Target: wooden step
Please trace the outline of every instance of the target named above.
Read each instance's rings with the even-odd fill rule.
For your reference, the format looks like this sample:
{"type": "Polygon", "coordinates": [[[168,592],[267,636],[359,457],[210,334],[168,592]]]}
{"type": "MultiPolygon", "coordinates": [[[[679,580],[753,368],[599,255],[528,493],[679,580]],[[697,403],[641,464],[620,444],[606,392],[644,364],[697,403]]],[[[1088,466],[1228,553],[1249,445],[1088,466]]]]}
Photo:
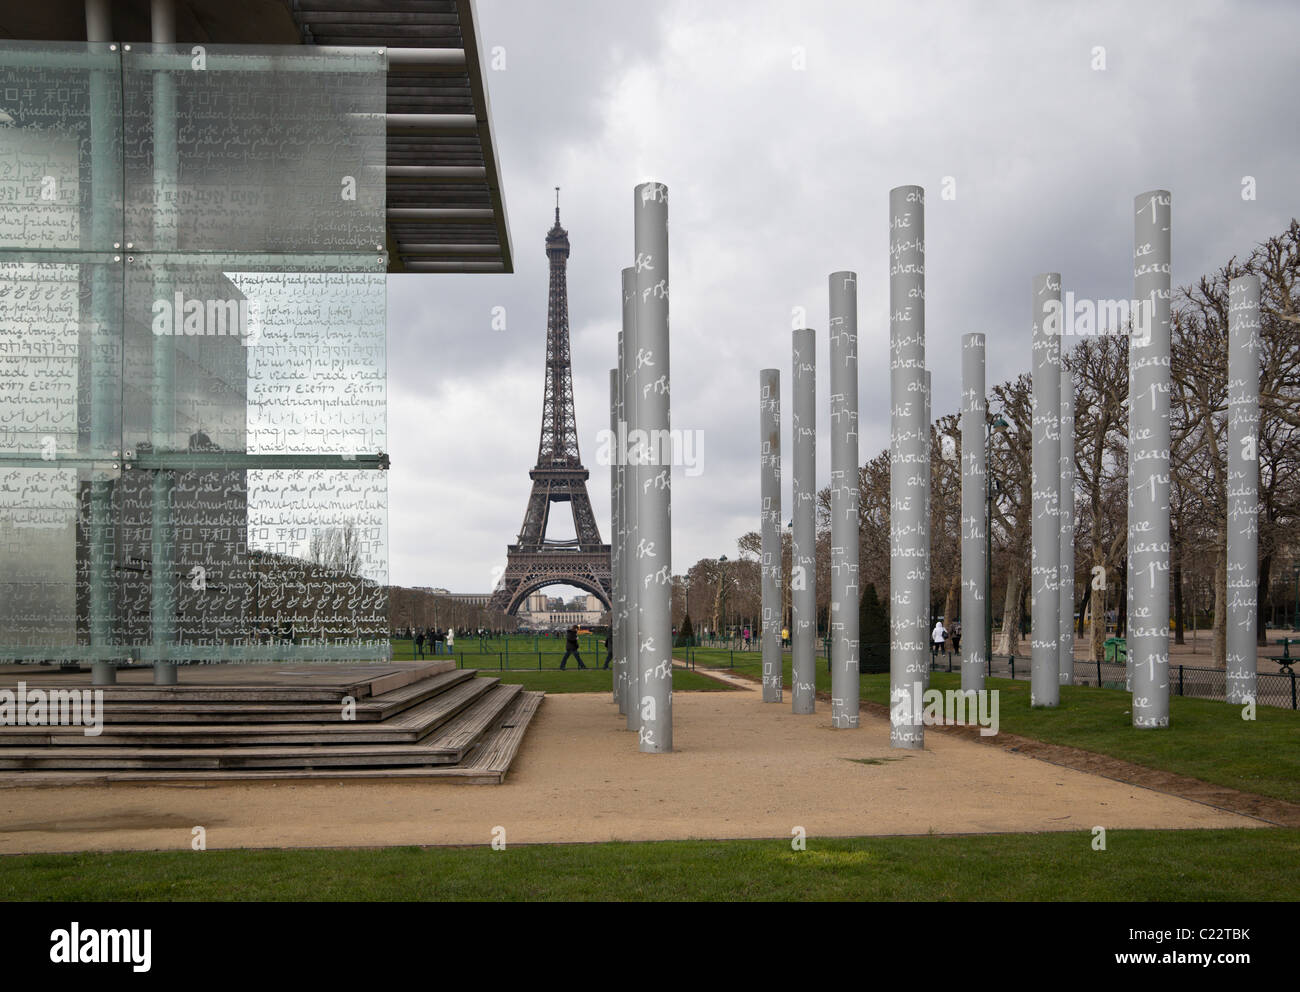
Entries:
{"type": "Polygon", "coordinates": [[[523,692],[504,716],[499,727],[481,740],[471,754],[455,766],[439,770],[442,777],[458,779],[466,784],[500,784],[505,778],[511,764],[521,745],[528,726],[544,698],[544,692],[523,692]]]}
{"type": "Polygon", "coordinates": [[[445,766],[342,768],[280,768],[273,770],[218,768],[184,771],[174,770],[0,771],[0,788],[30,787],[34,785],[106,785],[112,783],[160,783],[164,781],[254,781],[386,779],[410,779],[468,785],[499,785],[504,779],[524,737],[524,733],[542,701],[544,693],[520,692],[490,737],[485,738],[473,769],[464,763],[445,766]]]}
{"type": "MultiPolygon", "coordinates": [[[[104,705],[104,724],[186,724],[327,722],[341,714],[341,701],[319,702],[201,702],[173,699],[158,701],[106,701],[104,705]]],[[[379,722],[477,675],[474,669],[453,669],[397,688],[385,693],[355,701],[356,722],[379,722]]]]}
{"type": "Polygon", "coordinates": [[[513,701],[500,716],[496,728],[483,738],[467,759],[459,765],[443,766],[332,768],[149,770],[102,769],[96,770],[0,771],[0,788],[26,786],[79,786],[127,782],[208,782],[307,780],[406,779],[457,784],[501,784],[522,742],[528,725],[544,697],[541,692],[515,692],[513,701]]]}
{"type": "Polygon", "coordinates": [[[87,738],[78,728],[0,727],[0,759],[15,747],[163,747],[246,746],[290,744],[418,743],[497,685],[499,678],[470,678],[380,722],[347,721],[245,724],[106,724],[101,735],[87,738]]]}
{"type": "Polygon", "coordinates": [[[361,700],[388,693],[418,681],[456,669],[454,658],[437,661],[410,663],[332,664],[299,664],[295,663],[190,665],[178,666],[178,684],[169,686],[152,685],[152,669],[120,670],[117,685],[92,687],[89,673],[59,675],[26,666],[4,666],[0,676],[0,688],[12,688],[21,680],[30,688],[103,689],[105,702],[159,702],[163,701],[253,703],[341,703],[345,697],[361,700]]]}
{"type": "Polygon", "coordinates": [[[25,769],[60,770],[103,768],[138,769],[326,768],[436,764],[452,764],[460,761],[484,733],[500,721],[521,690],[520,685],[494,686],[477,701],[418,744],[359,744],[213,747],[209,748],[69,747],[28,749],[8,748],[0,750],[0,769],[15,770],[25,769]]]}

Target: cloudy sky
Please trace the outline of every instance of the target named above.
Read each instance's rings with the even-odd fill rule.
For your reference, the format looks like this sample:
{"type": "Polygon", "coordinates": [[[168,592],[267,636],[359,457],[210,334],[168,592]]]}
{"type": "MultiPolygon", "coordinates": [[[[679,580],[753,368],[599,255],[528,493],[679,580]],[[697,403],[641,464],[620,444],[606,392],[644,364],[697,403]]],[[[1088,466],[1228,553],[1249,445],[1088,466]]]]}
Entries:
{"type": "MultiPolygon", "coordinates": [[[[1133,197],[1154,187],[1172,190],[1174,283],[1182,286],[1279,230],[1299,211],[1300,128],[1296,122],[1300,5],[1283,2],[1066,3],[694,2],[478,0],[484,55],[500,46],[505,68],[486,72],[515,258],[512,275],[396,276],[389,278],[390,581],[486,592],[520,526],[536,458],[542,399],[547,283],[544,235],[552,221],[555,185],[572,245],[568,275],[574,381],[581,448],[603,537],[609,539],[608,469],[595,464],[596,435],[608,425],[608,369],[616,363],[620,270],[632,261],[632,188],[650,178],[670,187],[672,426],[703,432],[703,472],[673,476],[673,563],[680,572],[702,556],[736,555],[735,538],[758,527],[758,369],[779,367],[787,397],[795,307],[818,332],[819,414],[818,486],[828,484],[827,275],[843,268],[859,273],[861,457],[874,457],[888,443],[888,190],[912,183],[927,188],[927,348],[936,417],[958,410],[960,335],[987,333],[990,385],[1028,369],[1030,279],[1036,272],[1059,271],[1078,298],[1132,297],[1133,197]],[[506,307],[506,329],[491,329],[496,306],[506,307]],[[1243,199],[1243,178],[1253,176],[1256,199],[1243,199]]],[[[553,523],[550,537],[573,535],[568,519],[553,523]]]]}

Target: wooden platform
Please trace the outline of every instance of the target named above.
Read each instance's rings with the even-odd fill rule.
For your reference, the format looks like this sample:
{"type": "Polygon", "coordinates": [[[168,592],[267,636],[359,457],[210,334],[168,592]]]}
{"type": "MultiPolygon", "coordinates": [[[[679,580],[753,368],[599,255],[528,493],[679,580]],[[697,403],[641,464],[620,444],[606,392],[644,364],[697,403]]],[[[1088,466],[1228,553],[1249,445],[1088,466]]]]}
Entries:
{"type": "MultiPolygon", "coordinates": [[[[80,727],[0,726],[0,786],[78,784],[99,782],[382,777],[420,778],[476,784],[496,784],[503,780],[543,696],[443,661],[388,665],[210,665],[180,667],[177,686],[153,686],[150,671],[121,671],[116,685],[104,687],[102,734],[88,737],[80,727]]],[[[91,689],[89,673],[67,673],[34,666],[5,666],[0,669],[0,687],[91,689]]]]}

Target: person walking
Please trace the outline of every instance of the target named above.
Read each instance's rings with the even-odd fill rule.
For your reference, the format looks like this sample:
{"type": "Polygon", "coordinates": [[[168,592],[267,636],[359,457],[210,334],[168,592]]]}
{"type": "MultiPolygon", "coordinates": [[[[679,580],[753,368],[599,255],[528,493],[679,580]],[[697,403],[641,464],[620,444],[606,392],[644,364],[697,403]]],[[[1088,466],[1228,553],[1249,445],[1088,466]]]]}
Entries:
{"type": "Polygon", "coordinates": [[[454,654],[454,628],[449,628],[447,632],[446,638],[447,654],[454,654]]]}
{"type": "Polygon", "coordinates": [[[611,666],[612,656],[612,633],[607,630],[604,643],[607,654],[603,668],[608,670],[611,666]]]}
{"type": "Polygon", "coordinates": [[[425,642],[425,636],[423,631],[420,631],[416,636],[414,640],[415,651],[417,659],[423,659],[423,650],[425,642]]]}
{"type": "Polygon", "coordinates": [[[565,651],[560,664],[560,670],[565,670],[566,664],[569,657],[572,654],[576,660],[579,669],[587,669],[582,661],[579,651],[578,635],[576,626],[570,626],[566,632],[565,651]]]}
{"type": "Polygon", "coordinates": [[[749,627],[745,626],[742,633],[743,647],[744,650],[748,651],[750,646],[751,634],[749,627]]]}
{"type": "Polygon", "coordinates": [[[962,627],[961,621],[959,619],[954,625],[951,636],[954,654],[960,654],[960,643],[962,627]]]}
{"type": "Polygon", "coordinates": [[[932,657],[937,657],[940,653],[944,651],[944,643],[948,636],[941,619],[936,621],[934,628],[931,634],[932,648],[932,657]]]}

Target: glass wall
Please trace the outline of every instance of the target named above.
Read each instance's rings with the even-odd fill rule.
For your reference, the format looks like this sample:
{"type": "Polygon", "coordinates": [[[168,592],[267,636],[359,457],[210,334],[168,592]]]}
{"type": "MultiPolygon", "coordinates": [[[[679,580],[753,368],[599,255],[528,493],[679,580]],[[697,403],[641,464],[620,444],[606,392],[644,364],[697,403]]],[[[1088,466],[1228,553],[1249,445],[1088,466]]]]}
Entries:
{"type": "Polygon", "coordinates": [[[386,329],[385,324],[385,59],[373,50],[32,43],[0,45],[0,253],[0,659],[32,661],[387,659],[386,329]]]}

